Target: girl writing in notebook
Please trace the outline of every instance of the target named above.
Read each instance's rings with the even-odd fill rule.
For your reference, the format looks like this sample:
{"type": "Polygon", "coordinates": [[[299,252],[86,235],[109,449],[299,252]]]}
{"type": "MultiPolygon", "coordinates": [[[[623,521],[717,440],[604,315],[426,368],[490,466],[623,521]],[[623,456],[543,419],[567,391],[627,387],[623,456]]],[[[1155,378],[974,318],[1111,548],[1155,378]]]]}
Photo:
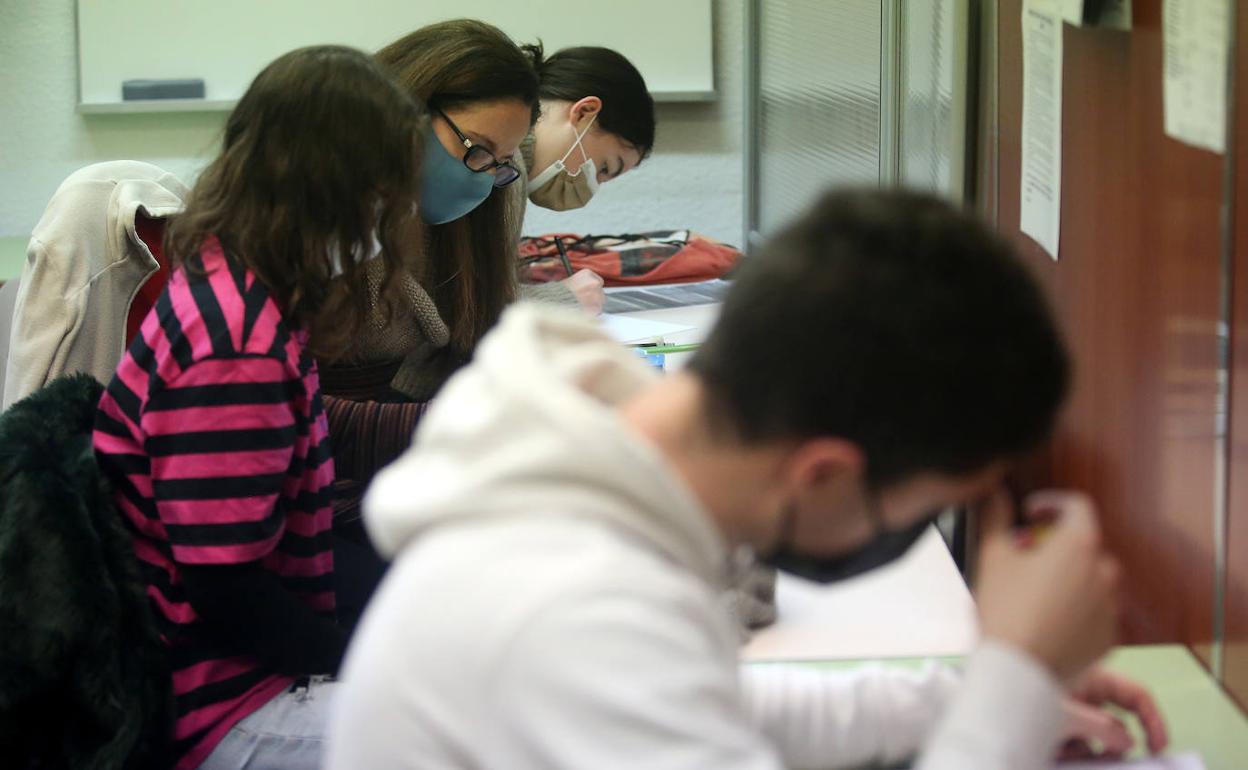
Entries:
{"type": "Polygon", "coordinates": [[[130,530],[157,622],[168,648],[176,715],[173,748],[177,768],[316,767],[332,687],[319,678],[337,671],[346,640],[336,623],[330,495],[334,472],[314,355],[338,355],[370,311],[361,262],[375,257],[382,270],[383,297],[405,254],[397,233],[414,219],[422,111],[368,56],[346,47],[316,47],[285,54],[260,73],[227,121],[222,151],[200,176],[183,211],[167,228],[164,249],[175,265],[170,280],[117,369],[99,406],[94,441],[97,455],[114,488],[116,504],[130,530]]]}

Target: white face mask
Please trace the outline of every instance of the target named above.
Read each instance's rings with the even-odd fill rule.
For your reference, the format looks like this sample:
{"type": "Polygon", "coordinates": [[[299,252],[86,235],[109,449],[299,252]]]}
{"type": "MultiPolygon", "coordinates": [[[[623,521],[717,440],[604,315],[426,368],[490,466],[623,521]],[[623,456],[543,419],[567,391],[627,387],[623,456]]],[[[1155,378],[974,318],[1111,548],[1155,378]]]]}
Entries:
{"type": "Polygon", "coordinates": [[[597,117],[596,112],[583,131],[577,133],[575,126],[571,126],[575,136],[573,144],[564,155],[529,181],[528,197],[534,204],[558,211],[579,208],[587,204],[598,190],[597,168],[583,147],[582,139],[588,133],[597,117]],[[585,161],[574,171],[567,170],[566,161],[577,148],[585,161]]]}
{"type": "MultiPolygon", "coordinates": [[[[382,249],[376,230],[371,237],[371,244],[362,253],[358,250],[349,257],[357,265],[379,257],[382,249]]],[[[331,267],[331,277],[336,278],[342,274],[344,261],[342,253],[337,245],[331,245],[329,256],[331,267]]]]}
{"type": "MultiPolygon", "coordinates": [[[[362,253],[358,252],[352,255],[352,259],[357,265],[375,259],[381,255],[382,248],[379,238],[379,230],[375,228],[371,235],[371,242],[368,247],[364,249],[362,253]]],[[[342,253],[337,245],[331,245],[329,253],[331,268],[331,279],[342,275],[344,262],[342,258],[342,253]]],[[[378,202],[374,210],[374,221],[379,221],[382,214],[382,203],[378,202]]],[[[416,203],[412,203],[408,216],[413,219],[418,215],[418,208],[416,203]]]]}

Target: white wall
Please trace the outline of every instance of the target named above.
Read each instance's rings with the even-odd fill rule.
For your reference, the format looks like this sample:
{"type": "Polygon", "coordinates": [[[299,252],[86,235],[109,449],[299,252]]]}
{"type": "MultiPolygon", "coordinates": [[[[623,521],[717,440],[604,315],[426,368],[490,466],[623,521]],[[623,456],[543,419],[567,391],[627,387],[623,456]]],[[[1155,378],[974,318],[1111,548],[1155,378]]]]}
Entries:
{"type": "MultiPolygon", "coordinates": [[[[5,0],[0,3],[0,236],[29,234],[59,182],[75,169],[97,161],[125,158],[150,161],[190,181],[214,152],[225,113],[166,113],[81,116],[77,113],[76,50],[73,0],[5,0]]],[[[615,232],[684,226],[733,243],[740,239],[742,202],[741,117],[743,11],[739,0],[715,0],[715,59],[718,101],[706,104],[659,104],[656,151],[640,168],[603,187],[593,205],[581,211],[560,214],[531,207],[526,232],[572,231],[615,232]]],[[[228,56],[228,41],[223,41],[223,53],[228,56]]]]}
{"type": "Polygon", "coordinates": [[[74,0],[6,0],[0,4],[0,236],[29,234],[58,183],[76,169],[98,161],[126,158],[151,161],[189,181],[215,150],[217,135],[225,119],[225,113],[183,113],[80,116],[77,112],[76,44],[74,0]]]}

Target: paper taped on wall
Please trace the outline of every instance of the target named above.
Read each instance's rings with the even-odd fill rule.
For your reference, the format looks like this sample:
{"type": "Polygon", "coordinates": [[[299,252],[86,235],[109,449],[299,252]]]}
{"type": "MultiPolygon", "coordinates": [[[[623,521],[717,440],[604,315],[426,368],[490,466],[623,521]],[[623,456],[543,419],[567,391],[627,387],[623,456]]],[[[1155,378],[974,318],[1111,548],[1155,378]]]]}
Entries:
{"type": "Polygon", "coordinates": [[[1023,86],[1020,211],[1020,230],[1035,240],[1055,261],[1059,254],[1061,198],[1062,137],[1063,25],[1055,0],[1026,0],[1023,9],[1023,86]]]}
{"type": "Polygon", "coordinates": [[[1226,152],[1226,120],[1228,61],[1231,41],[1231,4],[1229,0],[1165,0],[1163,7],[1163,94],[1165,134],[1191,145],[1218,153],[1226,152]]]}

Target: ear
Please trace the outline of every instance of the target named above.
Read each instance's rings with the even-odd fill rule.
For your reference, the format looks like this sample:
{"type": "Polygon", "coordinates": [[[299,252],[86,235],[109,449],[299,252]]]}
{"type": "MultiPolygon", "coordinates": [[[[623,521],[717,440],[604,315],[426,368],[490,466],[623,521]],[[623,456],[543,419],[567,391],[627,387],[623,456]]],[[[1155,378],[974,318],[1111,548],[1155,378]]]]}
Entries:
{"type": "Polygon", "coordinates": [[[569,116],[570,122],[580,130],[590,117],[597,114],[602,109],[602,102],[600,98],[596,96],[586,96],[572,104],[569,109],[569,116]]]}
{"type": "Polygon", "coordinates": [[[859,446],[852,441],[836,438],[816,438],[804,441],[793,450],[785,464],[784,473],[787,485],[804,492],[816,492],[849,482],[857,483],[865,471],[866,463],[865,454],[859,446]]]}

